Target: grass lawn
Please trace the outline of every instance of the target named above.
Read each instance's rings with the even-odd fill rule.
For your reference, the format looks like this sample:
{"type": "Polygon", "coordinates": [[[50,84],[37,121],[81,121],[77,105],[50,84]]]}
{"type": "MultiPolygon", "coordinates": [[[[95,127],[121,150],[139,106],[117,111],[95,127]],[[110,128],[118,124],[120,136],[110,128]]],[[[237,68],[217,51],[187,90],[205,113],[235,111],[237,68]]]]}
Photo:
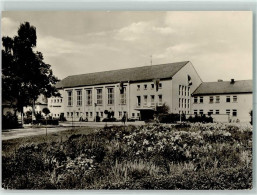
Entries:
{"type": "Polygon", "coordinates": [[[82,127],[71,130],[45,135],[3,141],[2,154],[2,186],[6,189],[248,189],[252,188],[252,127],[248,126],[217,124],[192,124],[186,127],[171,127],[155,124],[155,125],[97,128],[82,127]]]}

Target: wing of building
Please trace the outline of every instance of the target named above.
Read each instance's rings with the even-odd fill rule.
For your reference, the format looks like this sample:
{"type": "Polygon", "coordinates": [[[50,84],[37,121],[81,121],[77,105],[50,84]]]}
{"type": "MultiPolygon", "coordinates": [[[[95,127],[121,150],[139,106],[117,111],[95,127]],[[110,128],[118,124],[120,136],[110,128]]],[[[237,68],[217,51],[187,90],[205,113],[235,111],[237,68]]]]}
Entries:
{"type": "Polygon", "coordinates": [[[234,122],[246,122],[250,121],[250,117],[249,112],[253,109],[252,100],[253,85],[252,80],[244,80],[236,81],[232,78],[231,81],[224,81],[220,80],[217,82],[205,82],[200,85],[192,94],[193,98],[192,103],[192,112],[195,114],[207,114],[212,115],[212,117],[218,121],[222,121],[227,122],[227,121],[234,122]]]}
{"type": "Polygon", "coordinates": [[[100,117],[100,120],[106,118],[105,111],[113,112],[115,118],[120,119],[125,115],[129,118],[141,120],[145,120],[153,117],[153,113],[156,107],[165,103],[170,108],[170,112],[190,115],[195,114],[210,114],[212,110],[214,114],[228,116],[228,109],[230,109],[230,114],[235,116],[235,109],[238,115],[232,119],[238,119],[241,105],[241,96],[238,94],[250,95],[247,101],[251,99],[252,89],[251,81],[234,81],[233,85],[228,82],[220,82],[204,83],[201,79],[190,61],[180,62],[165,64],[147,66],[125,69],[108,71],[69,76],[60,81],[57,86],[63,98],[50,98],[48,101],[48,106],[54,117],[65,116],[68,121],[72,120],[77,121],[81,119],[85,119],[89,121],[93,121],[100,117]],[[226,105],[222,104],[223,98],[230,95],[232,100],[237,96],[237,107],[231,106],[224,110],[226,105]],[[215,98],[219,95],[220,103],[209,104],[206,99],[211,97],[215,98]]]}

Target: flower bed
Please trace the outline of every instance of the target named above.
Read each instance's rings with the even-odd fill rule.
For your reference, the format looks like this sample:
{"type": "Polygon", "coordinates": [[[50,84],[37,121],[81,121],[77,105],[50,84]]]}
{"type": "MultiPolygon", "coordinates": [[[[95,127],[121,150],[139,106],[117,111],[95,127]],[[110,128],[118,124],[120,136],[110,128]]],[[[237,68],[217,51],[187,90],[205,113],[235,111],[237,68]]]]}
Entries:
{"type": "Polygon", "coordinates": [[[148,125],[137,127],[132,126],[124,127],[108,127],[100,130],[89,135],[72,135],[66,141],[58,140],[49,144],[32,144],[20,146],[17,152],[10,156],[3,156],[3,187],[14,189],[247,189],[252,187],[252,127],[248,126],[217,124],[203,124],[197,123],[184,128],[169,127],[160,125],[148,125]]]}

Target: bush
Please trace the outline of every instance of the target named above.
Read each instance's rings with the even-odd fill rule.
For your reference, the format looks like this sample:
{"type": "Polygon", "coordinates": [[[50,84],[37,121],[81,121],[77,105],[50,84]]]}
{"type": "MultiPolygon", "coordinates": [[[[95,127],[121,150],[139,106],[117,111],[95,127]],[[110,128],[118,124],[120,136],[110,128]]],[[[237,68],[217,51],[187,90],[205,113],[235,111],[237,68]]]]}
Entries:
{"type": "Polygon", "coordinates": [[[116,118],[105,118],[101,121],[104,122],[116,122],[117,121],[116,118]]]}
{"type": "Polygon", "coordinates": [[[59,120],[57,119],[52,119],[48,120],[44,119],[40,119],[38,120],[34,120],[33,123],[34,124],[49,125],[59,125],[59,120]]]}
{"type": "Polygon", "coordinates": [[[7,112],[7,114],[2,116],[2,128],[5,129],[10,129],[17,128],[21,126],[18,122],[18,119],[16,115],[11,113],[12,112],[7,112]]]}
{"type": "Polygon", "coordinates": [[[198,116],[200,115],[196,115],[193,117],[191,116],[186,120],[193,123],[199,122],[204,123],[213,123],[213,118],[210,116],[206,117],[206,115],[204,114],[202,115],[198,116]]]}

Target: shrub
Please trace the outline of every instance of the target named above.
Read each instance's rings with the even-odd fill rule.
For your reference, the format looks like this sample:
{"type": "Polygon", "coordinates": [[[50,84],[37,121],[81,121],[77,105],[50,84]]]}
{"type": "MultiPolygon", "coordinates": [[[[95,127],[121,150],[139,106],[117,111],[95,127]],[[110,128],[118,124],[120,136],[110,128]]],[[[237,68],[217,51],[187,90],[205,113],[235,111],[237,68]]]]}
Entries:
{"type": "Polygon", "coordinates": [[[12,112],[7,112],[7,114],[6,115],[2,115],[2,128],[5,129],[11,129],[20,127],[20,124],[18,123],[18,119],[16,115],[11,113],[12,112]]]}
{"type": "Polygon", "coordinates": [[[115,122],[116,120],[116,118],[105,118],[101,121],[104,122],[115,122]]]}

